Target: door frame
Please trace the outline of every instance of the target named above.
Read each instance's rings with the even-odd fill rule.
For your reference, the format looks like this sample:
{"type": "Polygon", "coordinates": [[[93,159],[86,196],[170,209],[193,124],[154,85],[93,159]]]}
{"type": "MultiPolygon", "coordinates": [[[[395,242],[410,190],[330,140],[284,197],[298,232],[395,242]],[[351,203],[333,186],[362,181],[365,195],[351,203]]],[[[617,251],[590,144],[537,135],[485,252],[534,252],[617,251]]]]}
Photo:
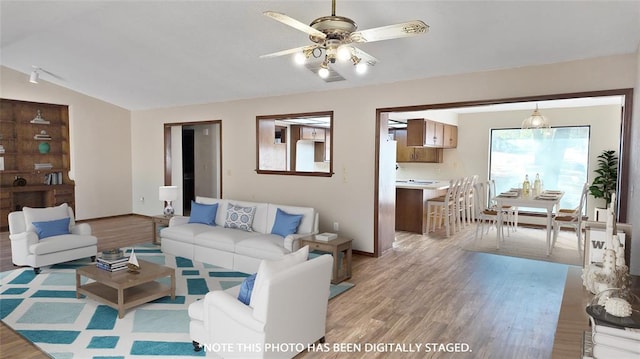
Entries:
{"type": "Polygon", "coordinates": [[[164,185],[167,186],[172,185],[172,155],[171,132],[171,128],[175,126],[189,126],[208,125],[215,124],[219,125],[219,145],[220,149],[218,159],[220,169],[218,176],[220,198],[223,198],[223,144],[222,140],[223,136],[222,120],[212,120],[208,121],[185,122],[165,123],[164,126],[164,185]]]}

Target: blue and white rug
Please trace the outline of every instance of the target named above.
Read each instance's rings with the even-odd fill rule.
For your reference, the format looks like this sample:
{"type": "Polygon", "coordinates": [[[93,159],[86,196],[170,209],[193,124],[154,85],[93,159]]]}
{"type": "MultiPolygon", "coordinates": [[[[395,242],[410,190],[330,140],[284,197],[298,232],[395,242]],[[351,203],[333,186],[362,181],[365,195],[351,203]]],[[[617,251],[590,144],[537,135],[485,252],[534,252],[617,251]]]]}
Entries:
{"type": "MultiPolygon", "coordinates": [[[[89,259],[67,263],[44,268],[37,277],[29,267],[0,273],[0,320],[54,358],[136,358],[146,356],[157,358],[180,358],[204,356],[204,352],[194,352],[189,335],[189,325],[188,306],[211,290],[224,290],[240,284],[247,274],[162,253],[155,244],[135,247],[136,256],[140,259],[176,268],[176,300],[167,297],[127,310],[123,319],[118,319],[116,310],[85,297],[77,300],[75,289],[75,268],[89,264],[89,259]]],[[[344,283],[331,286],[331,298],[351,288],[354,284],[344,283]]],[[[170,285],[169,278],[164,278],[165,284],[170,285]]]]}

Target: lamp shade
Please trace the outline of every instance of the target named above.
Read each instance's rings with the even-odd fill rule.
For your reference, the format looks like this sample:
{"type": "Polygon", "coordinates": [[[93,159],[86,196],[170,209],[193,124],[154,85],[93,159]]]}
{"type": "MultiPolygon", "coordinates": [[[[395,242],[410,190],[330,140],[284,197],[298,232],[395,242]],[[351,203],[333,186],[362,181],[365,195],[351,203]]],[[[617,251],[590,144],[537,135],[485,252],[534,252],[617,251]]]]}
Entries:
{"type": "Polygon", "coordinates": [[[525,119],[522,123],[522,129],[550,129],[550,123],[548,119],[540,113],[538,109],[538,105],[536,105],[536,109],[533,112],[531,116],[525,119]]]}
{"type": "Polygon", "coordinates": [[[164,201],[172,201],[177,199],[178,195],[178,187],[176,186],[160,186],[159,189],[159,200],[164,201]]]}

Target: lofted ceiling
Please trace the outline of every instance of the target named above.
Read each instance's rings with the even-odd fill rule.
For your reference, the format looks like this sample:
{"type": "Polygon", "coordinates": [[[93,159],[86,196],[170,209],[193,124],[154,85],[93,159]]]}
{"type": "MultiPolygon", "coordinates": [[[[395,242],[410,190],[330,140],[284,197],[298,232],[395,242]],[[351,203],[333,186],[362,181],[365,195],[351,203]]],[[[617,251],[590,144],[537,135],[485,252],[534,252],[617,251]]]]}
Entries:
{"type": "Polygon", "coordinates": [[[347,80],[327,83],[303,66],[296,66],[290,56],[260,60],[259,55],[310,44],[308,35],[261,15],[266,10],[281,12],[305,23],[331,13],[331,0],[294,1],[13,1],[1,0],[0,5],[0,65],[25,73],[26,82],[33,65],[43,68],[42,79],[131,110],[137,110],[357,87],[445,75],[550,63],[636,52],[640,43],[640,1],[337,1],[336,14],[354,19],[360,30],[419,19],[430,25],[430,32],[421,36],[361,44],[360,48],[380,60],[365,76],[356,75],[351,65],[337,63],[333,68],[347,80]]]}

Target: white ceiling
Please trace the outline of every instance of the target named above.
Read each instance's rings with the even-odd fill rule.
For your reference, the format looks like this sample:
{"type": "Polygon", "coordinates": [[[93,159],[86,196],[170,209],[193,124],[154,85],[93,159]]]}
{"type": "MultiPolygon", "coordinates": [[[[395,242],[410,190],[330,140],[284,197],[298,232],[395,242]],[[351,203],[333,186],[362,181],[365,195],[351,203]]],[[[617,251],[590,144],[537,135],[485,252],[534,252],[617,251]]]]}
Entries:
{"type": "Polygon", "coordinates": [[[640,43],[640,1],[337,1],[337,15],[350,17],[365,29],[419,19],[430,25],[430,30],[426,35],[359,45],[380,61],[364,76],[357,76],[349,65],[333,66],[347,81],[326,83],[304,67],[296,67],[289,57],[259,59],[260,55],[309,44],[308,35],[261,15],[266,9],[281,12],[306,23],[331,13],[330,0],[297,1],[12,1],[0,0],[0,64],[24,73],[26,82],[33,64],[51,73],[41,73],[42,79],[132,110],[155,108],[362,86],[444,75],[558,62],[616,54],[635,53],[640,43]]]}

